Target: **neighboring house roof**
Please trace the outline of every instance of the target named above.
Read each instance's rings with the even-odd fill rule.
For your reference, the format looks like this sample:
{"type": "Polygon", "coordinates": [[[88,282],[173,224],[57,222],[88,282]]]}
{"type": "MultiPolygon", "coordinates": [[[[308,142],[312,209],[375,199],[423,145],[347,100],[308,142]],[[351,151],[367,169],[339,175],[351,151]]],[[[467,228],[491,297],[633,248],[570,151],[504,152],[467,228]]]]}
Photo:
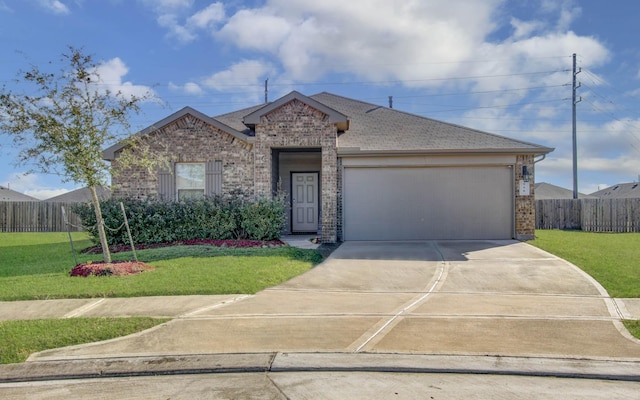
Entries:
{"type": "Polygon", "coordinates": [[[39,201],[39,199],[23,194],[2,186],[0,186],[0,201],[8,202],[11,201],[39,201]]]}
{"type": "MultiPolygon", "coordinates": [[[[79,203],[88,202],[92,201],[91,196],[90,190],[87,188],[81,188],[44,200],[46,202],[56,202],[75,203],[79,203]]],[[[99,186],[96,189],[99,200],[105,200],[111,198],[111,191],[107,188],[99,186]]]]}
{"type": "MultiPolygon", "coordinates": [[[[253,142],[254,136],[253,127],[260,122],[262,116],[295,99],[299,100],[328,115],[331,122],[336,124],[339,132],[337,143],[338,154],[401,154],[414,153],[419,154],[438,153],[498,153],[543,155],[554,150],[546,147],[416,115],[401,111],[324,92],[307,97],[298,92],[294,91],[276,101],[213,117],[209,117],[188,106],[136,134],[145,135],[163,127],[188,114],[192,115],[246,142],[253,142]]],[[[125,143],[118,143],[105,150],[103,155],[106,160],[115,160],[115,153],[124,147],[125,143]]]]}
{"type": "MultiPolygon", "coordinates": [[[[534,192],[536,200],[559,199],[573,199],[573,191],[568,189],[547,183],[543,182],[534,184],[534,192]]],[[[578,198],[589,198],[593,196],[578,193],[578,198]]]]}
{"type": "Polygon", "coordinates": [[[617,184],[590,194],[591,197],[606,198],[640,198],[640,184],[636,182],[632,183],[625,183],[617,184]]]}
{"type": "Polygon", "coordinates": [[[350,120],[350,129],[340,135],[338,141],[338,154],[346,154],[352,152],[393,152],[404,153],[413,151],[419,153],[468,152],[498,152],[528,154],[545,154],[553,151],[553,149],[449,123],[443,122],[385,107],[323,92],[309,97],[348,116],[350,120]]]}

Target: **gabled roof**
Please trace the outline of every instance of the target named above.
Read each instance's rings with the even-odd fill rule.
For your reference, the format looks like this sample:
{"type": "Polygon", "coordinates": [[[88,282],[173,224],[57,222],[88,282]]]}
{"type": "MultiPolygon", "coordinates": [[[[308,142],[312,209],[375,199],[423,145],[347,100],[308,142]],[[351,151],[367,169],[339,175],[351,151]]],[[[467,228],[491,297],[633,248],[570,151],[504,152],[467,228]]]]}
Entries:
{"type": "MultiPolygon", "coordinates": [[[[393,109],[324,92],[308,97],[294,90],[278,100],[214,117],[209,117],[190,107],[186,107],[151,126],[140,131],[135,135],[146,135],[171,123],[188,114],[200,119],[205,122],[246,142],[254,142],[254,126],[260,122],[261,117],[294,100],[298,100],[328,115],[329,121],[336,124],[339,132],[337,143],[338,155],[361,154],[389,154],[498,153],[544,155],[554,150],[546,147],[424,117],[393,109]]],[[[118,143],[105,150],[102,156],[107,160],[114,160],[116,152],[124,147],[124,143],[118,143]]]]}
{"type": "MultiPolygon", "coordinates": [[[[536,200],[561,199],[573,199],[573,191],[568,189],[547,183],[543,182],[534,184],[534,192],[536,200]]],[[[578,193],[578,198],[589,198],[593,196],[578,193]]]]}
{"type": "MultiPolygon", "coordinates": [[[[190,107],[184,107],[184,108],[174,113],[160,121],[136,133],[135,135],[143,136],[149,134],[170,124],[186,115],[190,115],[199,119],[237,138],[246,142],[251,141],[250,136],[223,123],[196,110],[190,107]]],[[[106,160],[115,160],[115,153],[125,147],[126,144],[120,142],[104,150],[103,157],[106,160]]]]}
{"type": "Polygon", "coordinates": [[[338,125],[338,130],[347,130],[349,127],[349,120],[346,115],[332,108],[321,102],[319,102],[312,98],[303,95],[297,91],[293,91],[288,94],[273,102],[269,103],[247,115],[243,119],[244,124],[252,128],[261,121],[261,117],[294,100],[298,100],[320,111],[329,116],[329,122],[334,123],[338,125]]]}
{"type": "Polygon", "coordinates": [[[264,107],[265,104],[258,105],[231,112],[226,114],[219,115],[214,117],[216,120],[234,129],[243,133],[248,136],[254,136],[255,132],[243,123],[243,119],[246,115],[250,114],[259,109],[264,107]]]}
{"type": "Polygon", "coordinates": [[[39,201],[39,199],[32,197],[10,189],[2,186],[0,186],[0,201],[6,202],[13,201],[39,201]]]}
{"type": "Polygon", "coordinates": [[[533,154],[537,155],[546,154],[554,149],[481,131],[408,113],[390,108],[324,92],[309,97],[348,116],[350,120],[350,129],[338,138],[338,154],[363,153],[404,153],[412,151],[422,153],[473,152],[533,154]]]}
{"type": "Polygon", "coordinates": [[[625,183],[617,184],[590,194],[591,197],[606,198],[640,198],[640,184],[636,182],[632,183],[625,183]]]}
{"type": "MultiPolygon", "coordinates": [[[[81,188],[60,195],[49,198],[42,201],[49,202],[57,202],[74,203],[89,202],[92,200],[90,190],[87,188],[81,188]]],[[[105,200],[111,198],[111,191],[107,188],[100,186],[96,187],[99,200],[105,200]]]]}

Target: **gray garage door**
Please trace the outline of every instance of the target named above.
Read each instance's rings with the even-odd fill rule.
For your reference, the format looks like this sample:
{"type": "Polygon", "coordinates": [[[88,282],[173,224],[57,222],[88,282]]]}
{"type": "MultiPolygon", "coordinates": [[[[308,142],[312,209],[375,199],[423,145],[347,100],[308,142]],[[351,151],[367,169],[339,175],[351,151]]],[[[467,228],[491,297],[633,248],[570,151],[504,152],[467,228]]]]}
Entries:
{"type": "Polygon", "coordinates": [[[419,240],[442,239],[512,239],[513,221],[513,198],[512,169],[506,166],[476,166],[472,167],[368,168],[345,167],[344,186],[344,240],[419,240]]]}

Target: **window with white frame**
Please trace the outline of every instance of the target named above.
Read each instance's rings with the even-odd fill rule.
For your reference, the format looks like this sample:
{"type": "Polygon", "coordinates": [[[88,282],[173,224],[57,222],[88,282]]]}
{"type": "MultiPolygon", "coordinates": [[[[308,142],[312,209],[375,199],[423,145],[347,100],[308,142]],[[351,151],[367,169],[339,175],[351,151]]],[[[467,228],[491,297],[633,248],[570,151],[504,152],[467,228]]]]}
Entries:
{"type": "Polygon", "coordinates": [[[175,163],[175,181],[178,200],[183,200],[203,198],[205,195],[205,163],[175,163]]]}

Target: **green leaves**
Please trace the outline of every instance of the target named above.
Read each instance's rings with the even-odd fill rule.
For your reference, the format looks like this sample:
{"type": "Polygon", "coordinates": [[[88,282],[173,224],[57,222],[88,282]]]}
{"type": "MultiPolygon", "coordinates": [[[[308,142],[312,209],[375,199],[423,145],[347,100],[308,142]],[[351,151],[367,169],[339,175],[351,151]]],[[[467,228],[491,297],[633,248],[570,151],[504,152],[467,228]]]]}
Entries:
{"type": "MultiPolygon", "coordinates": [[[[113,199],[101,202],[101,206],[107,231],[107,238],[110,245],[129,243],[126,232],[122,226],[123,220],[119,204],[122,200],[124,205],[135,242],[147,244],[183,241],[194,239],[237,239],[270,240],[279,238],[285,219],[285,206],[283,198],[267,199],[259,199],[255,201],[246,201],[242,195],[232,195],[224,197],[218,197],[180,202],[169,202],[157,200],[113,199]]],[[[96,220],[92,205],[78,205],[73,209],[81,218],[96,243],[97,239],[96,220]]]]}

